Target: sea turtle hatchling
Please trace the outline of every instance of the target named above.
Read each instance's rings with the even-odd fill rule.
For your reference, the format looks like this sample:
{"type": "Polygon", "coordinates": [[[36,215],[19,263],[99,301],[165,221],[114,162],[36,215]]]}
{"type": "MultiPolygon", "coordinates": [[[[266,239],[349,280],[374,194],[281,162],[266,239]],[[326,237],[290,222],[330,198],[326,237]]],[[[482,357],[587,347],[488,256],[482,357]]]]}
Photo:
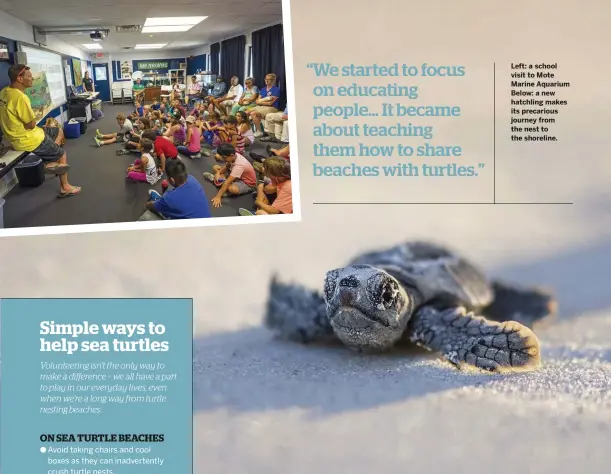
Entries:
{"type": "Polygon", "coordinates": [[[329,271],[325,276],[323,294],[293,284],[281,283],[276,277],[272,279],[264,324],[282,338],[307,343],[337,338],[347,346],[360,352],[379,352],[389,350],[402,339],[441,354],[458,368],[465,365],[493,372],[528,371],[536,369],[540,364],[539,340],[531,329],[536,324],[556,314],[556,301],[552,294],[537,288],[526,288],[496,280],[490,281],[478,267],[446,248],[426,242],[410,242],[385,250],[362,254],[345,267],[329,271]]]}

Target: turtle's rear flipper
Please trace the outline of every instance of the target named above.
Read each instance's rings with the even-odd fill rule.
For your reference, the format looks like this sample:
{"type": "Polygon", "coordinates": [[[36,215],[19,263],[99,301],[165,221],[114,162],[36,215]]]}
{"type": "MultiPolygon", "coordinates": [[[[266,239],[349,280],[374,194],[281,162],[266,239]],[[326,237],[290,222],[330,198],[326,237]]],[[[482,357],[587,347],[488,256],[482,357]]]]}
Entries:
{"type": "Polygon", "coordinates": [[[420,308],[411,318],[408,329],[408,336],[413,343],[432,351],[441,352],[447,360],[459,367],[464,364],[492,372],[519,372],[535,370],[540,364],[540,351],[538,339],[530,329],[514,321],[499,322],[488,320],[468,312],[462,307],[454,307],[446,309],[431,305],[427,305],[420,308]]]}
{"type": "Polygon", "coordinates": [[[299,285],[282,283],[274,275],[270,285],[270,292],[264,322],[265,326],[277,334],[280,338],[303,343],[320,342],[335,338],[326,313],[326,307],[324,299],[320,294],[299,285]]]}
{"type": "Polygon", "coordinates": [[[493,281],[492,285],[494,293],[494,298],[490,305],[482,309],[482,314],[487,318],[496,321],[516,321],[530,328],[537,327],[553,319],[557,311],[557,303],[553,294],[542,289],[531,287],[525,287],[500,281],[493,281]]]}

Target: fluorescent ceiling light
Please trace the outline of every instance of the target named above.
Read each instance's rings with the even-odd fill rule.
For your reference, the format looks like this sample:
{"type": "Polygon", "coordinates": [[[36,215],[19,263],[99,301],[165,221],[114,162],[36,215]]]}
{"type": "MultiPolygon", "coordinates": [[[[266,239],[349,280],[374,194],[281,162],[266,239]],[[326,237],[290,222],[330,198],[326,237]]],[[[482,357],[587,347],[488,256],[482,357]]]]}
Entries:
{"type": "Polygon", "coordinates": [[[82,46],[90,50],[101,50],[102,48],[103,47],[99,44],[95,43],[89,43],[87,44],[82,44],[82,46]]]}
{"type": "Polygon", "coordinates": [[[173,17],[151,18],[147,18],[144,27],[157,26],[178,26],[189,25],[193,26],[199,24],[208,17],[202,16],[200,17],[173,17]]]}
{"type": "Polygon", "coordinates": [[[168,44],[166,43],[164,44],[139,44],[135,46],[135,49],[160,49],[166,46],[168,44]]]}
{"type": "Polygon", "coordinates": [[[161,33],[168,32],[166,33],[175,32],[185,32],[191,29],[195,25],[176,25],[174,26],[159,26],[143,27],[142,33],[161,33]]]}

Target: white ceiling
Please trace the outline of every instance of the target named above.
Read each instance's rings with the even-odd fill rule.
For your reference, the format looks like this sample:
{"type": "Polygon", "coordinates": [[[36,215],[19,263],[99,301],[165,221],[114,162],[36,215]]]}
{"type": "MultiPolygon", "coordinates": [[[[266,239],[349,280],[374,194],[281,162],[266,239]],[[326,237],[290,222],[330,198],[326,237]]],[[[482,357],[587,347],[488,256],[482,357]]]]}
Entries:
{"type": "MultiPolygon", "coordinates": [[[[53,27],[92,28],[110,28],[110,34],[102,43],[105,52],[126,52],[122,47],[145,43],[169,43],[164,49],[186,49],[204,45],[245,33],[282,21],[282,0],[94,0],[0,0],[0,9],[33,25],[48,29],[53,27]],[[118,33],[114,30],[116,25],[143,25],[147,17],[183,17],[185,16],[209,16],[204,21],[187,32],[175,33],[156,33],[151,38],[148,34],[118,33]]],[[[91,42],[88,35],[53,35],[70,44],[83,49],[81,44],[91,42]]]]}

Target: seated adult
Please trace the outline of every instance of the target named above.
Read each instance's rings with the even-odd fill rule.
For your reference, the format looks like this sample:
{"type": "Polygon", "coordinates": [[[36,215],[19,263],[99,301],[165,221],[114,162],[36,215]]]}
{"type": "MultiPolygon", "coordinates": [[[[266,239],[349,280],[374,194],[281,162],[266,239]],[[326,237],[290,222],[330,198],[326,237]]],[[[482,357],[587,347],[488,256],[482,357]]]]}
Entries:
{"type": "Polygon", "coordinates": [[[36,115],[32,109],[30,100],[24,91],[33,85],[33,76],[28,66],[21,64],[10,67],[8,73],[10,85],[0,91],[0,125],[6,138],[15,150],[33,153],[45,162],[45,172],[59,176],[60,186],[60,197],[72,196],[81,192],[81,188],[68,183],[68,168],[66,151],[58,144],[63,142],[63,132],[58,128],[41,128],[37,126],[36,115]]]}
{"type": "Polygon", "coordinates": [[[245,85],[243,93],[237,102],[233,106],[230,114],[235,116],[239,111],[248,113],[249,110],[253,109],[256,105],[256,101],[259,96],[259,88],[254,84],[254,80],[252,77],[248,77],[245,81],[245,85]]]}
{"type": "Polygon", "coordinates": [[[158,171],[161,176],[165,173],[167,160],[175,160],[178,156],[178,151],[173,142],[162,136],[157,135],[154,130],[148,130],[142,133],[142,137],[151,140],[154,144],[154,149],[157,160],[158,171]]]}
{"type": "Polygon", "coordinates": [[[149,201],[146,205],[146,209],[156,213],[167,219],[190,219],[207,218],[211,217],[208,199],[202,186],[192,175],[187,174],[185,166],[183,162],[179,160],[172,160],[167,163],[166,173],[168,177],[168,181],[172,185],[173,189],[166,191],[162,195],[153,190],[149,191],[149,201]]]}
{"type": "Polygon", "coordinates": [[[222,76],[218,75],[215,84],[210,95],[206,96],[205,102],[209,105],[214,100],[220,98],[224,96],[226,92],[226,85],[222,76]]]}
{"type": "Polygon", "coordinates": [[[239,82],[239,78],[236,76],[231,77],[231,86],[227,94],[217,99],[213,99],[209,107],[209,112],[212,113],[216,107],[223,116],[229,115],[234,104],[237,103],[242,96],[244,90],[242,86],[239,82]]]}
{"type": "Polygon", "coordinates": [[[259,97],[256,101],[256,105],[249,113],[255,129],[255,137],[259,138],[263,136],[264,130],[261,120],[269,114],[278,112],[280,92],[280,88],[275,85],[277,78],[276,74],[271,73],[266,75],[265,80],[266,87],[260,89],[259,97]]]}
{"type": "Polygon", "coordinates": [[[134,101],[136,101],[143,102],[144,98],[144,91],[145,87],[142,83],[141,79],[137,79],[135,83],[133,85],[133,93],[134,101]]]}
{"type": "Polygon", "coordinates": [[[264,132],[265,136],[261,140],[262,142],[289,143],[288,132],[288,105],[283,112],[271,113],[266,115],[264,122],[264,132]]]}
{"type": "Polygon", "coordinates": [[[172,92],[171,96],[172,100],[176,100],[180,101],[182,98],[182,88],[180,83],[178,80],[174,79],[172,82],[172,92]]]}
{"type": "Polygon", "coordinates": [[[187,91],[187,96],[184,101],[188,104],[190,104],[201,95],[202,85],[197,82],[197,77],[192,75],[191,80],[188,86],[187,91]]]}

